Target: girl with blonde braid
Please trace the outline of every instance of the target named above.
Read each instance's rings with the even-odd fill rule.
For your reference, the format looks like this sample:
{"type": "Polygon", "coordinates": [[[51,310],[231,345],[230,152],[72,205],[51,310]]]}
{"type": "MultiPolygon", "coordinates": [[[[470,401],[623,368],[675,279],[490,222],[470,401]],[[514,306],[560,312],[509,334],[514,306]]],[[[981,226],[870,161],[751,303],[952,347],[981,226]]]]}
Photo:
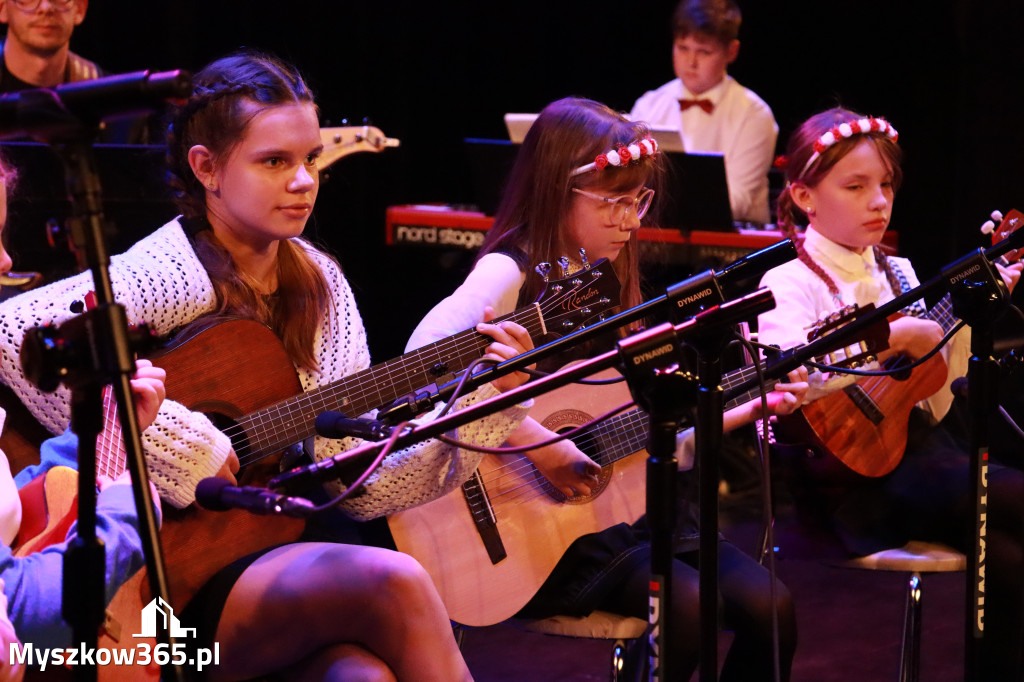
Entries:
{"type": "MultiPolygon", "coordinates": [[[[808,326],[846,305],[884,304],[920,283],[909,259],[888,256],[879,245],[892,217],[895,193],[902,181],[897,131],[889,122],[836,107],[807,119],[790,137],[786,157],[786,187],[778,201],[778,223],[793,237],[798,225],[807,225],[798,258],[767,272],[760,283],[772,290],[777,306],[759,317],[759,341],[787,348],[805,342],[808,326]]],[[[941,350],[948,369],[944,387],[916,405],[909,418],[907,448],[895,470],[875,479],[854,474],[824,481],[820,472],[806,472],[825,502],[822,512],[848,551],[857,556],[904,545],[911,540],[940,542],[966,552],[973,538],[969,456],[942,423],[954,398],[948,386],[964,374],[970,353],[970,329],[964,328],[941,350]]],[[[1022,537],[1024,485],[1019,471],[989,464],[986,642],[993,644],[982,658],[993,680],[1019,679],[1022,537]]],[[[940,344],[944,332],[938,323],[925,317],[924,302],[918,301],[890,323],[889,349],[879,360],[900,354],[918,359],[940,344]]],[[[997,266],[1004,281],[1012,289],[1019,279],[1022,265],[997,266]]],[[[851,377],[835,376],[821,389],[829,393],[853,382],[851,377]]]]}

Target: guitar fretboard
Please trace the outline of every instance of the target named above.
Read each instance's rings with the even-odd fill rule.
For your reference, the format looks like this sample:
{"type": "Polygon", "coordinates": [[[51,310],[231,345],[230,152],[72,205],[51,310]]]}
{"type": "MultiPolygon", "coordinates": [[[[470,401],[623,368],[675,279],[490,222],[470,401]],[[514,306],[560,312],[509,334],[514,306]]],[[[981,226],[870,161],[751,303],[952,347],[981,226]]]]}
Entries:
{"type": "MultiPolygon", "coordinates": [[[[605,420],[586,433],[589,444],[580,447],[602,467],[645,448],[648,431],[646,414],[640,410],[632,410],[605,420]]],[[[841,366],[856,363],[874,352],[872,342],[865,340],[851,343],[814,358],[817,363],[833,366],[841,366]]],[[[721,383],[726,396],[731,395],[732,389],[752,382],[758,375],[758,366],[752,364],[724,374],[721,383]]],[[[761,390],[760,386],[727,398],[723,409],[728,410],[759,397],[761,390]]],[[[765,381],[765,390],[772,390],[781,380],[773,379],[765,381]]],[[[767,367],[767,363],[761,360],[760,369],[762,373],[767,367]]]]}
{"type": "Polygon", "coordinates": [[[942,328],[944,333],[948,333],[961,320],[953,313],[951,295],[947,294],[942,298],[922,317],[937,322],[942,328]]]}
{"type": "MultiPolygon", "coordinates": [[[[351,417],[357,417],[464,370],[484,353],[492,338],[470,329],[412,351],[398,358],[372,367],[290,399],[274,404],[239,419],[224,432],[231,438],[242,467],[315,435],[315,417],[326,411],[340,411],[351,417]]],[[[549,282],[544,294],[536,303],[498,318],[494,322],[511,321],[523,326],[533,338],[539,338],[550,332],[565,333],[578,327],[583,321],[616,305],[619,285],[606,261],[602,259],[589,268],[557,281],[549,282]]]]}
{"type": "MultiPolygon", "coordinates": [[[[242,452],[237,453],[244,465],[266,454],[274,453],[315,434],[315,418],[324,411],[339,411],[355,417],[421,389],[442,377],[465,370],[472,361],[482,356],[485,348],[492,342],[491,338],[473,330],[468,330],[348,376],[338,381],[270,406],[239,419],[236,425],[245,433],[245,460],[242,452]]],[[[535,339],[545,332],[543,313],[536,304],[505,316],[495,321],[510,320],[524,326],[535,339]]]]}

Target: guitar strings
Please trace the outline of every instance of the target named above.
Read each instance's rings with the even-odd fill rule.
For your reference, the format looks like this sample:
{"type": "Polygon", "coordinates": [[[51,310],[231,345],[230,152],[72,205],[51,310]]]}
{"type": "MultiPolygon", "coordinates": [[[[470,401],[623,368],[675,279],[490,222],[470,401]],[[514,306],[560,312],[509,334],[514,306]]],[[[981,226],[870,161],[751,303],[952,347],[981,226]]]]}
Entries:
{"type": "MultiPolygon", "coordinates": [[[[646,417],[641,410],[636,409],[600,423],[573,442],[585,453],[588,448],[598,451],[600,459],[610,460],[598,462],[602,467],[643,449],[647,434],[646,417]],[[629,450],[618,457],[602,457],[603,453],[597,446],[603,437],[621,441],[615,446],[629,450]]],[[[507,477],[525,477],[523,481],[518,485],[487,496],[497,513],[501,505],[518,505],[545,495],[561,494],[536,468],[524,455],[514,461],[494,468],[480,477],[485,489],[499,487],[507,477]],[[532,475],[534,479],[525,478],[532,475]]],[[[730,388],[741,383],[756,373],[756,368],[744,367],[724,375],[722,382],[724,388],[730,388]]],[[[737,397],[726,404],[727,408],[743,402],[743,398],[737,397]]]]}
{"type": "MultiPolygon", "coordinates": [[[[264,423],[256,422],[266,413],[273,412],[276,406],[279,415],[304,418],[308,421],[315,420],[315,415],[336,406],[338,400],[324,397],[333,391],[321,389],[296,399],[284,401],[291,406],[286,410],[281,410],[277,405],[252,414],[246,421],[253,423],[258,427],[263,426],[262,432],[257,427],[254,434],[281,438],[282,431],[273,429],[276,422],[280,422],[280,416],[264,423]]],[[[340,383],[356,384],[348,399],[364,399],[368,392],[360,390],[368,386],[375,389],[379,382],[375,380],[367,381],[362,380],[363,373],[358,374],[355,382],[342,380],[340,383]]],[[[477,348],[481,342],[480,335],[475,332],[462,332],[454,339],[456,348],[477,348]],[[460,343],[460,339],[470,341],[470,343],[460,343]]],[[[240,463],[245,456],[245,463],[249,463],[269,454],[265,445],[262,455],[258,450],[255,456],[249,457],[247,448],[241,448],[240,463]]],[[[240,424],[234,429],[229,428],[225,430],[229,437],[246,433],[244,426],[240,424]]],[[[428,348],[428,352],[420,355],[429,355],[439,347],[443,348],[445,344],[436,344],[428,348]]],[[[292,434],[284,433],[300,439],[303,434],[297,430],[292,434]]],[[[395,363],[387,363],[382,367],[390,373],[390,365],[395,363]]],[[[408,372],[405,374],[422,374],[424,370],[408,372]]],[[[337,389],[336,384],[324,389],[337,389]]],[[[391,385],[397,383],[392,376],[391,385]]],[[[408,362],[399,362],[400,365],[408,365],[408,362]]],[[[434,362],[431,366],[438,364],[434,362]]]]}
{"type": "MultiPolygon", "coordinates": [[[[634,409],[596,426],[574,441],[581,450],[597,450],[600,454],[598,463],[603,467],[641,450],[646,439],[646,417],[642,411],[634,409]],[[602,440],[613,440],[607,449],[622,451],[618,456],[610,456],[597,449],[602,440]]],[[[514,506],[543,496],[562,495],[536,468],[524,455],[514,461],[494,468],[480,477],[485,488],[498,486],[510,477],[523,478],[519,484],[488,496],[496,515],[501,507],[497,505],[514,506]]]]}
{"type": "MultiPolygon", "coordinates": [[[[421,377],[443,361],[441,351],[461,354],[480,345],[482,336],[473,330],[467,330],[415,351],[420,369],[393,372],[392,365],[401,370],[411,364],[408,355],[377,367],[372,367],[296,398],[290,399],[251,414],[247,418],[224,429],[224,433],[233,441],[244,438],[244,442],[235,448],[241,466],[245,466],[277,452],[304,437],[305,433],[297,428],[274,428],[282,423],[312,422],[319,413],[337,407],[339,402],[335,396],[345,391],[345,403],[362,400],[376,392],[380,398],[378,387],[383,382],[393,386],[399,383],[395,376],[408,383],[413,376],[421,377]],[[424,356],[432,357],[433,362],[425,365],[424,356]],[[384,374],[388,381],[382,382],[376,375],[384,374]],[[253,440],[271,441],[263,444],[253,443],[253,440]],[[277,417],[270,416],[276,411],[277,417]]],[[[574,294],[578,287],[572,287],[549,299],[538,303],[542,316],[549,325],[574,314],[572,310],[550,316],[574,294]]],[[[536,309],[525,308],[498,319],[512,319],[521,313],[528,317],[523,325],[533,335],[539,335],[541,322],[536,319],[536,309]]]]}
{"type": "MultiPolygon", "coordinates": [[[[481,476],[485,495],[488,487],[497,488],[509,477],[524,477],[522,482],[517,485],[493,494],[487,494],[491,508],[497,516],[503,504],[518,504],[558,491],[536,468],[524,455],[514,461],[494,468],[481,476]],[[532,474],[533,480],[524,478],[532,474]]],[[[587,432],[579,439],[574,441],[580,449],[586,451],[587,446],[594,448],[602,436],[623,437],[616,429],[621,425],[614,423],[621,419],[624,423],[621,430],[629,429],[641,436],[636,445],[626,455],[639,451],[646,436],[645,424],[641,424],[644,418],[641,410],[634,410],[629,413],[611,419],[587,432]]],[[[755,364],[742,367],[724,375],[721,382],[723,389],[730,389],[760,375],[761,361],[755,364]]],[[[726,401],[725,408],[728,409],[747,400],[746,394],[726,401]]],[[[474,512],[480,512],[485,500],[468,501],[474,512]]],[[[622,458],[610,457],[610,463],[598,462],[603,466],[622,458]]],[[[747,393],[761,393],[760,388],[747,393]]],[[[834,355],[838,350],[829,354],[834,355]]]]}
{"type": "Polygon", "coordinates": [[[103,389],[103,427],[97,438],[97,474],[116,478],[124,471],[124,449],[120,440],[122,436],[119,422],[116,415],[116,403],[112,395],[112,387],[108,385],[103,389]]]}

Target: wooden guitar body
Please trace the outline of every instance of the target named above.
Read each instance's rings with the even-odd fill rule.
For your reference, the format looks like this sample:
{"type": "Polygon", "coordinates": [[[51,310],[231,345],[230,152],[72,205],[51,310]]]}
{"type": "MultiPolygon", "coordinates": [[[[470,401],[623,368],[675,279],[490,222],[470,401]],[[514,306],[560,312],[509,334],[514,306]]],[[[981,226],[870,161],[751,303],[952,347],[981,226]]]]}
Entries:
{"type": "Polygon", "coordinates": [[[940,354],[915,369],[907,379],[901,380],[891,377],[866,377],[845,390],[839,390],[812,402],[791,415],[779,417],[777,432],[781,441],[806,443],[822,453],[830,453],[855,473],[870,477],[880,477],[892,471],[901,462],[907,441],[907,425],[911,411],[917,403],[938,392],[945,383],[947,368],[940,354]]]}
{"type": "MultiPolygon", "coordinates": [[[[906,446],[909,415],[914,406],[938,392],[945,385],[948,369],[941,355],[936,354],[904,379],[893,376],[863,378],[854,385],[817,400],[791,415],[779,418],[777,432],[781,441],[806,444],[823,454],[832,456],[855,473],[870,477],[884,476],[893,470],[902,459],[906,446]]],[[[938,323],[945,334],[950,332],[959,321],[948,293],[923,316],[938,323]]],[[[1001,221],[998,227],[991,225],[982,232],[991,233],[993,246],[1011,236],[1024,222],[1024,214],[1012,209],[1001,221]]],[[[1003,263],[1015,262],[1021,256],[1018,249],[1005,252],[1001,259],[1003,263]]]]}
{"type": "Polygon", "coordinates": [[[22,506],[22,521],[14,546],[14,556],[23,557],[51,545],[63,542],[70,527],[77,517],[78,472],[68,467],[58,466],[35,478],[18,491],[22,506]]]}
{"type": "MultiPolygon", "coordinates": [[[[573,438],[573,442],[603,468],[599,486],[588,496],[569,499],[550,486],[523,455],[485,455],[475,476],[460,488],[435,501],[389,516],[389,524],[398,549],[415,557],[427,569],[453,621],[473,626],[491,625],[515,615],[536,593],[570,545],[579,537],[622,523],[634,523],[646,510],[646,449],[649,418],[636,408],[614,415],[573,438]]],[[[625,382],[600,386],[570,385],[536,397],[531,415],[552,431],[563,432],[633,400],[625,382]]],[[[888,336],[888,324],[881,318],[863,332],[863,340],[839,344],[818,360],[841,366],[854,366],[875,355],[888,336]]],[[[737,388],[758,375],[757,367],[747,367],[725,374],[721,384],[737,388]]],[[[822,334],[870,311],[863,310],[834,315],[821,330],[822,334]]],[[[726,402],[727,408],[754,398],[751,393],[739,393],[726,402]]],[[[618,377],[613,369],[594,375],[599,378],[618,377]]]]}
{"type": "MultiPolygon", "coordinates": [[[[269,328],[249,320],[228,320],[216,324],[182,340],[152,361],[167,371],[167,397],[215,417],[235,418],[302,392],[301,386],[281,343],[269,328]]],[[[258,516],[245,511],[212,512],[193,506],[180,511],[165,505],[161,539],[172,607],[179,613],[202,585],[232,561],[270,546],[297,540],[305,526],[303,520],[273,516],[258,516]]],[[[147,570],[143,568],[122,586],[107,609],[108,615],[98,645],[106,648],[134,648],[138,643],[156,641],[131,636],[141,631],[141,609],[152,600],[147,570]]],[[[251,467],[241,474],[239,484],[258,484],[269,479],[278,457],[262,459],[259,471],[251,467]]],[[[130,671],[140,679],[152,679],[142,666],[109,667],[113,679],[123,680],[130,671]]]]}
{"type": "MultiPolygon", "coordinates": [[[[597,532],[621,522],[634,522],[645,512],[645,450],[635,449],[604,465],[601,455],[585,445],[583,449],[603,466],[599,487],[590,496],[567,499],[549,484],[523,455],[485,455],[477,472],[484,495],[467,497],[462,488],[434,501],[390,516],[389,525],[399,550],[416,557],[431,576],[453,620],[473,627],[493,624],[511,617],[529,601],[546,579],[571,543],[583,535],[597,532]],[[490,506],[505,557],[493,563],[474,521],[474,512],[486,511],[479,505],[490,506]]],[[[632,399],[625,382],[608,386],[569,386],[537,397],[530,414],[552,431],[565,431],[632,399]]],[[[596,376],[615,376],[614,370],[596,376]]],[[[598,450],[605,444],[598,440],[598,450]]]]}

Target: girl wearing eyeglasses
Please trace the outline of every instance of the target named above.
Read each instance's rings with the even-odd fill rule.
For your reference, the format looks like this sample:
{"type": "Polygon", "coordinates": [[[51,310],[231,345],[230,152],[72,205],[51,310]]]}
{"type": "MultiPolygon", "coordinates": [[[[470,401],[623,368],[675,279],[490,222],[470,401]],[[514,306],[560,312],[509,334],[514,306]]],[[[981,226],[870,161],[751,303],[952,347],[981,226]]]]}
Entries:
{"type": "MultiPolygon", "coordinates": [[[[627,309],[641,303],[636,233],[652,204],[662,173],[662,164],[644,123],[632,122],[602,104],[586,99],[567,98],[548,105],[535,120],[518,153],[493,225],[464,284],[429,312],[414,332],[407,347],[412,349],[536,301],[545,284],[532,267],[567,257],[570,272],[584,267],[581,249],[591,264],[604,257],[611,261],[621,284],[620,307],[627,309]]],[[[624,522],[576,540],[520,615],[537,618],[559,615],[584,616],[596,610],[647,619],[650,566],[649,532],[642,518],[634,524],[624,522]]],[[[720,545],[720,585],[725,624],[736,633],[722,672],[722,680],[773,680],[772,623],[769,576],[765,568],[725,540],[720,545]]],[[[698,523],[689,509],[681,513],[672,580],[676,680],[688,680],[697,665],[699,649],[698,573],[697,569],[698,523]]],[[[526,456],[566,498],[589,495],[598,482],[599,466],[567,439],[550,446],[529,451],[526,456]]],[[[795,644],[795,620],[790,594],[776,581],[779,630],[781,679],[787,679],[795,644]]],[[[769,395],[770,407],[780,413],[794,410],[807,386],[801,381],[769,395]]],[[[529,445],[555,436],[530,417],[506,441],[512,445],[529,445]]],[[[725,415],[725,428],[731,428],[758,416],[760,407],[739,406],[725,415]]],[[[684,432],[678,441],[685,450],[689,432],[684,432]]],[[[563,357],[545,369],[553,369],[568,359],[563,357]]],[[[679,460],[688,465],[693,459],[680,453],[679,460]]]]}

